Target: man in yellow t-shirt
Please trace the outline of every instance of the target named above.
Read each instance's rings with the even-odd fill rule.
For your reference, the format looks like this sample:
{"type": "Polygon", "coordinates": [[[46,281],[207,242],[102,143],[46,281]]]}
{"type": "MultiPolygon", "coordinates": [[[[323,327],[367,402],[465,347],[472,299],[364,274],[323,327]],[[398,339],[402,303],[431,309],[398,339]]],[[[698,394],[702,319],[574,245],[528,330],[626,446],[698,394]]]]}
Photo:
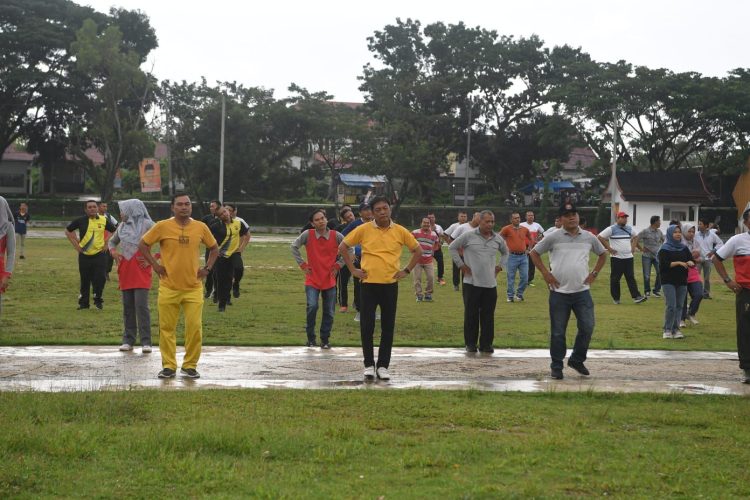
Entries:
{"type": "Polygon", "coordinates": [[[177,194],[172,198],[171,207],[174,217],[157,223],[144,235],[138,248],[160,277],[158,304],[159,313],[160,349],[163,369],[158,374],[158,378],[173,378],[176,374],[176,328],[181,308],[185,317],[185,354],[180,373],[187,378],[200,378],[196,368],[200,356],[202,343],[202,323],[203,289],[202,280],[210,273],[218,255],[218,245],[205,223],[191,219],[192,205],[189,196],[184,194],[177,194]],[[210,252],[205,266],[199,269],[199,250],[202,243],[210,252]],[[159,242],[161,258],[161,264],[151,255],[151,246],[159,242]]]}
{"type": "Polygon", "coordinates": [[[418,262],[423,253],[421,247],[409,230],[391,220],[390,204],[385,197],[377,196],[370,201],[375,220],[360,225],[345,237],[339,247],[339,251],[352,275],[361,280],[360,303],[360,326],[365,369],[364,374],[366,380],[373,380],[376,375],[383,380],[390,380],[388,370],[392,348],[398,292],[398,281],[408,275],[418,262]],[[376,370],[373,341],[375,322],[375,313],[377,306],[381,308],[381,336],[376,370]],[[361,267],[356,269],[349,249],[359,244],[362,250],[361,267]],[[412,252],[410,262],[400,270],[400,259],[404,245],[412,252]]]}

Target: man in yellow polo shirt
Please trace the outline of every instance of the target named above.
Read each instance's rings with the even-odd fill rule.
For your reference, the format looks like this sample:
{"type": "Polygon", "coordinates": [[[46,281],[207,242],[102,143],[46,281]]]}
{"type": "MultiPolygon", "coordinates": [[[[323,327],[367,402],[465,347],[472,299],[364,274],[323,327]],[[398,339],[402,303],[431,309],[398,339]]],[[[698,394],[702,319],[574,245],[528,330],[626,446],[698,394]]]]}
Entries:
{"type": "Polygon", "coordinates": [[[203,304],[202,281],[210,272],[218,256],[218,245],[205,223],[191,219],[192,205],[189,196],[184,194],[177,194],[172,198],[171,207],[174,217],[157,223],[144,235],[138,248],[160,277],[158,304],[159,314],[160,348],[163,369],[158,374],[158,378],[173,378],[176,374],[176,329],[181,307],[184,311],[185,321],[185,354],[180,373],[187,378],[200,378],[196,368],[201,353],[202,339],[202,308],[203,304]],[[199,269],[199,251],[201,242],[209,251],[208,259],[205,266],[199,269]],[[158,263],[151,253],[151,245],[159,243],[162,264],[158,263]]]}
{"type": "Polygon", "coordinates": [[[360,303],[361,321],[360,326],[365,369],[364,374],[366,380],[373,380],[376,375],[383,380],[390,380],[388,370],[392,349],[398,293],[398,280],[407,276],[418,262],[422,254],[422,248],[409,230],[391,220],[391,210],[389,202],[385,197],[377,196],[370,203],[374,216],[374,220],[361,225],[348,234],[339,246],[339,251],[352,275],[361,280],[360,303]],[[381,308],[381,337],[376,371],[373,341],[375,325],[375,313],[377,306],[381,308]],[[355,268],[350,248],[361,244],[362,253],[360,269],[355,268]],[[409,263],[401,270],[400,259],[403,246],[407,246],[412,254],[409,263]]]}

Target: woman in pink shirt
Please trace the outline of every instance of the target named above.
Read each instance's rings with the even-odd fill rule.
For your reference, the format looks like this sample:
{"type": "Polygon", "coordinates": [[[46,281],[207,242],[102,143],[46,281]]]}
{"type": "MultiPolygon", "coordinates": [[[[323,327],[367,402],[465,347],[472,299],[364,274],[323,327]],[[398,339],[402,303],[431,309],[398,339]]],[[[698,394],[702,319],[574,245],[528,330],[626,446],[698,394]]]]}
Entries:
{"type": "Polygon", "coordinates": [[[136,333],[140,334],[143,354],[152,352],[151,337],[151,324],[149,302],[149,293],[152,282],[152,268],[137,248],[141,238],[154,224],[143,202],[136,199],[118,201],[122,222],[118,225],[117,230],[108,242],[109,252],[118,263],[119,288],[122,292],[124,331],[120,351],[131,351],[136,341],[136,333]],[[117,249],[119,243],[119,253],[117,249]]]}

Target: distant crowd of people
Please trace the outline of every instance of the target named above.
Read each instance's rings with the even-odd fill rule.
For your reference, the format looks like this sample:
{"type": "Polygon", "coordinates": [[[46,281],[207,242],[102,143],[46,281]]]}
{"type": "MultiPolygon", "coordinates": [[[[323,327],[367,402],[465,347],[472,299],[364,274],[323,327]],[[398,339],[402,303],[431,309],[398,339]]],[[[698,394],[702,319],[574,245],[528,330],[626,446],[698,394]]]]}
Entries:
{"type": "MultiPolygon", "coordinates": [[[[459,212],[456,222],[444,229],[429,212],[415,230],[409,230],[392,220],[390,200],[377,196],[359,206],[357,215],[351,206],[343,206],[336,220],[329,220],[324,209],[315,210],[289,249],[303,273],[306,297],[306,346],[329,349],[337,301],[341,314],[349,311],[349,279],[353,280],[353,305],[360,327],[365,379],[388,379],[397,311],[399,280],[411,275],[416,302],[432,302],[435,288],[446,284],[443,248],[446,244],[452,263],[453,290],[462,292],[464,311],[464,343],[467,353],[493,353],[498,273],[507,272],[506,302],[523,302],[528,287],[534,287],[535,270],[541,275],[549,291],[551,378],[562,379],[567,346],[566,329],[572,312],[576,317],[577,333],[567,365],[582,375],[590,375],[585,363],[594,328],[594,305],[590,289],[610,255],[610,293],[614,304],[621,304],[620,282],[624,276],[633,303],[638,304],[655,297],[664,299],[663,339],[682,339],[684,326],[700,324],[697,317],[702,300],[711,299],[710,279],[712,263],[727,286],[737,294],[737,345],[745,382],[750,384],[750,321],[745,313],[750,307],[750,232],[740,233],[724,243],[704,218],[696,226],[672,220],[664,233],[658,215],[651,218],[649,227],[635,234],[625,212],[616,213],[616,222],[596,235],[584,229],[576,205],[568,200],[560,207],[553,227],[545,229],[536,221],[534,212],[512,213],[509,223],[495,232],[496,220],[493,211],[459,212]],[[641,252],[644,292],[640,292],[634,273],[634,254],[641,252]],[[733,257],[736,278],[729,277],[722,261],[733,257]],[[376,320],[380,320],[379,350],[374,354],[376,320]],[[409,250],[409,261],[401,266],[403,247],[409,250]],[[316,326],[318,309],[323,309],[320,327],[316,326]],[[592,268],[589,263],[591,253],[597,257],[592,268]],[[548,265],[541,257],[548,254],[548,265]]],[[[121,222],[111,216],[106,203],[86,201],[83,214],[66,226],[65,234],[78,255],[80,282],[78,309],[103,308],[103,288],[116,261],[123,308],[122,351],[131,351],[140,339],[142,353],[152,352],[149,300],[153,270],[159,275],[158,304],[162,367],[158,378],[176,377],[176,328],[181,312],[184,316],[186,353],[179,371],[183,377],[196,378],[202,343],[202,308],[205,299],[212,299],[221,313],[239,297],[244,270],[242,255],[251,238],[248,223],[238,216],[235,205],[211,201],[209,214],[201,220],[193,219],[191,197],[180,193],[171,199],[172,218],[154,223],[140,199],[118,201],[121,222]],[[199,250],[205,247],[204,264],[200,263],[199,250]],[[159,253],[151,252],[158,243],[159,253]]],[[[6,200],[0,196],[0,312],[17,257],[22,260],[30,210],[23,202],[14,214],[6,200]]],[[[743,222],[750,230],[750,209],[743,214],[743,222]]]]}

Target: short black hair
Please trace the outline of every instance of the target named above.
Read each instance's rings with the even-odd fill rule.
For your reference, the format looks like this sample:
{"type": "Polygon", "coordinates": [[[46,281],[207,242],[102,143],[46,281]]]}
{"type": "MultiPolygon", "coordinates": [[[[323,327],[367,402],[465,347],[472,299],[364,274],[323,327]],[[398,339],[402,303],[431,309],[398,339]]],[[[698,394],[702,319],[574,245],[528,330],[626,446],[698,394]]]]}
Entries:
{"type": "Polygon", "coordinates": [[[653,224],[660,220],[660,216],[656,215],[655,215],[650,218],[650,224],[653,224]]]}
{"type": "Polygon", "coordinates": [[[100,203],[95,200],[89,199],[84,202],[84,206],[85,208],[87,207],[89,203],[94,203],[98,206],[99,204],[100,203]]]}
{"type": "Polygon", "coordinates": [[[374,208],[375,205],[379,203],[386,203],[390,208],[391,204],[385,196],[379,195],[374,197],[368,203],[370,207],[374,208]]]}
{"type": "Polygon", "coordinates": [[[352,212],[352,208],[350,206],[346,205],[340,210],[339,214],[340,218],[344,219],[343,218],[348,212],[352,212]]]}
{"type": "Polygon", "coordinates": [[[745,210],[742,215],[743,221],[747,221],[750,216],[750,208],[749,208],[745,210]]]}
{"type": "Polygon", "coordinates": [[[699,221],[703,223],[706,227],[707,226],[711,223],[710,222],[709,218],[704,216],[705,217],[700,217],[699,221]]]}
{"type": "Polygon", "coordinates": [[[183,192],[178,192],[173,195],[170,202],[171,205],[174,205],[175,201],[178,197],[189,196],[187,193],[183,192]]]}
{"type": "Polygon", "coordinates": [[[326,218],[327,219],[326,211],[324,209],[320,208],[316,209],[309,215],[309,222],[312,222],[314,218],[317,213],[323,213],[323,214],[326,218]]]}
{"type": "Polygon", "coordinates": [[[214,203],[218,206],[220,207],[223,206],[222,202],[220,200],[214,199],[215,200],[210,200],[209,204],[214,203]]]}
{"type": "MultiPolygon", "coordinates": [[[[224,203],[225,208],[226,207],[230,207],[232,209],[236,211],[236,206],[234,204],[230,203],[224,203]]],[[[220,204],[219,206],[221,206],[220,204]]]]}

